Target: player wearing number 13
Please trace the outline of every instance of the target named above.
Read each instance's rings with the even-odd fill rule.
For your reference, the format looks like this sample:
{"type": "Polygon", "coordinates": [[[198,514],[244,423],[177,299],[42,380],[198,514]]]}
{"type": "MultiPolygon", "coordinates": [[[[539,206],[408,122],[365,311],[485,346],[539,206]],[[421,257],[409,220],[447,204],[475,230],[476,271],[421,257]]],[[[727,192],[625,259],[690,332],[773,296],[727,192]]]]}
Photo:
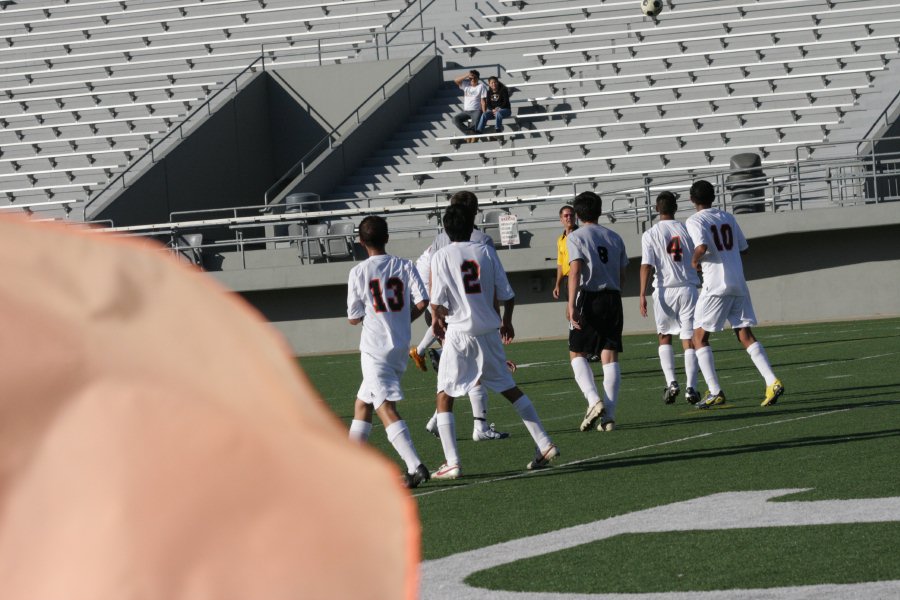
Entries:
{"type": "Polygon", "coordinates": [[[407,350],[411,335],[411,321],[421,315],[427,306],[427,293],[411,261],[386,254],[385,247],[388,240],[388,228],[385,220],[378,216],[368,216],[359,225],[359,239],[370,257],[351,269],[348,282],[347,315],[351,325],[362,323],[360,345],[363,380],[358,392],[349,434],[351,439],[363,442],[367,440],[371,431],[373,408],[383,422],[388,439],[406,464],[405,484],[412,488],[429,479],[429,471],[421,462],[411,439],[408,427],[396,410],[396,403],[403,399],[400,380],[407,366],[407,350]]]}
{"type": "Polygon", "coordinates": [[[710,332],[723,331],[727,319],[767,385],[762,407],[774,404],[784,391],[784,387],[774,374],[762,344],[753,335],[751,327],[757,323],[743,271],[741,254],[748,250],[748,244],[733,215],[712,206],[715,196],[713,185],[703,180],[698,180],[691,186],[690,195],[697,212],[687,220],[686,226],[695,247],[691,265],[698,269],[702,266],[703,286],[695,308],[693,342],[700,369],[709,388],[707,395],[697,405],[698,409],[724,403],[725,399],[716,374],[712,350],[708,341],[710,332]]]}

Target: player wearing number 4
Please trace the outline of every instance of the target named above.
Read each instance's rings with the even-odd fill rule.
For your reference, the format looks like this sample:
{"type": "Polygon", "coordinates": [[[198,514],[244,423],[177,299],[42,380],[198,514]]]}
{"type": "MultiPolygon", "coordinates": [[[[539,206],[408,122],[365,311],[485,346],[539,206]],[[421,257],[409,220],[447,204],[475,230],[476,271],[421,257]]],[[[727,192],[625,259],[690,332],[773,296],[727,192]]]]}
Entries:
{"type": "Polygon", "coordinates": [[[444,340],[437,381],[437,424],[446,462],[430,476],[435,479],[455,479],[461,475],[460,460],[457,452],[453,398],[466,394],[480,382],[487,388],[499,393],[511,402],[537,446],[534,458],[525,468],[532,469],[546,467],[559,453],[543,426],[531,401],[516,385],[507,367],[503,343],[510,343],[514,336],[512,321],[514,294],[495,250],[491,247],[470,241],[473,224],[467,211],[462,206],[450,205],[443,218],[443,226],[452,243],[433,254],[431,265],[431,299],[432,321],[435,334],[444,340]],[[498,314],[497,303],[503,305],[503,315],[498,314]]]}
{"type": "Polygon", "coordinates": [[[411,335],[411,322],[425,311],[428,298],[424,286],[410,261],[386,254],[385,247],[388,240],[388,228],[385,220],[378,216],[368,216],[359,225],[359,240],[370,257],[351,269],[349,276],[347,305],[349,322],[354,325],[362,323],[363,328],[360,341],[361,361],[363,380],[357,395],[349,438],[365,443],[371,433],[373,408],[383,423],[388,439],[406,464],[405,485],[412,489],[430,478],[429,471],[422,463],[412,442],[408,428],[396,409],[396,403],[404,398],[399,382],[407,366],[407,350],[411,335]]]}
{"type": "Polygon", "coordinates": [[[612,431],[615,427],[616,410],[621,377],[617,354],[623,351],[622,341],[623,317],[621,294],[628,259],[622,237],[597,223],[602,211],[602,199],[594,192],[583,192],[576,197],[573,206],[582,226],[567,236],[567,248],[570,264],[568,287],[567,317],[570,323],[569,340],[570,359],[576,382],[588,402],[588,408],[580,427],[580,431],[587,431],[597,425],[597,431],[612,431]],[[603,371],[602,399],[598,393],[592,370],[586,356],[599,353],[603,371]]]}
{"type": "Polygon", "coordinates": [[[694,332],[693,341],[699,365],[710,391],[696,406],[703,409],[725,402],[725,395],[718,382],[712,351],[708,341],[710,332],[723,331],[726,319],[730,323],[738,338],[767,384],[762,406],[775,404],[784,391],[784,387],[773,371],[763,347],[752,334],[751,326],[757,323],[743,271],[741,254],[747,250],[748,244],[733,215],[712,206],[715,196],[713,185],[703,180],[698,180],[691,186],[690,195],[697,212],[687,220],[686,225],[695,248],[691,263],[694,268],[702,267],[703,285],[694,314],[694,332]]]}
{"type": "Polygon", "coordinates": [[[671,337],[678,334],[683,346],[686,377],[686,400],[695,405],[701,398],[696,391],[698,366],[692,343],[693,329],[693,316],[698,294],[699,279],[696,270],[690,264],[694,249],[685,226],[674,218],[677,208],[676,197],[666,190],[657,196],[656,207],[660,221],[642,235],[642,259],[640,271],[639,309],[642,316],[647,317],[647,304],[646,293],[651,276],[653,276],[653,309],[659,341],[658,353],[666,384],[663,396],[665,404],[673,404],[681,390],[675,375],[675,361],[671,337]]]}

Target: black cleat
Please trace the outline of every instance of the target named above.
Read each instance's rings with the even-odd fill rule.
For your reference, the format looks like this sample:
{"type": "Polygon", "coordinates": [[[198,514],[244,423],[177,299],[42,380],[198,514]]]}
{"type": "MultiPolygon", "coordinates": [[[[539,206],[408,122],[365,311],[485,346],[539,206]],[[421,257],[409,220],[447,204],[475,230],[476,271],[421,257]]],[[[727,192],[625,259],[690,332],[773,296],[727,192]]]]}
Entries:
{"type": "Polygon", "coordinates": [[[404,484],[406,488],[413,489],[417,487],[422,483],[427,482],[430,478],[430,473],[424,464],[419,464],[414,473],[408,473],[404,474],[404,484]]]}
{"type": "Polygon", "coordinates": [[[665,404],[674,404],[677,398],[680,393],[680,387],[677,381],[672,381],[664,390],[663,399],[665,404]]]}

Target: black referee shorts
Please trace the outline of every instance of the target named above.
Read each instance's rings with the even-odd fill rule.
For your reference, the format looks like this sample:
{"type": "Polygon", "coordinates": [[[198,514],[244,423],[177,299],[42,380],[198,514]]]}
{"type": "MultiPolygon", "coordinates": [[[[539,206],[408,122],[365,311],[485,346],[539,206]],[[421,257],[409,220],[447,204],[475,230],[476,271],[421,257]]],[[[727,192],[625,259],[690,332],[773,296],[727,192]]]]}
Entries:
{"type": "Polygon", "coordinates": [[[620,291],[605,290],[597,292],[587,292],[579,290],[575,303],[575,309],[580,318],[581,329],[570,328],[569,337],[569,351],[579,353],[598,354],[605,349],[615,350],[619,353],[623,351],[622,337],[623,325],[623,311],[620,291]]]}

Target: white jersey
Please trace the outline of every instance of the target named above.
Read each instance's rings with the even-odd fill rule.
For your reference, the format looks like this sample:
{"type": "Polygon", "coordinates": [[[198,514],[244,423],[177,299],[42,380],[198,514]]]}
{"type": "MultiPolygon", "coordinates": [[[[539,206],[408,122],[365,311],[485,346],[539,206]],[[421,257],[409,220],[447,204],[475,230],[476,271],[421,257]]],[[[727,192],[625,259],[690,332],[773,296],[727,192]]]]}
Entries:
{"type": "MultiPolygon", "coordinates": [[[[426,288],[430,288],[430,266],[431,258],[436,251],[451,244],[449,237],[445,232],[441,232],[430,245],[416,261],[416,268],[426,288]]],[[[470,241],[488,245],[493,248],[494,244],[493,239],[478,229],[473,229],[472,233],[470,237],[470,241]]]]}
{"type": "Polygon", "coordinates": [[[452,243],[436,252],[432,257],[431,270],[431,304],[447,307],[449,314],[447,318],[448,329],[476,336],[498,330],[502,322],[494,304],[495,297],[502,302],[513,298],[514,294],[496,251],[492,247],[470,241],[452,243]]]}
{"type": "Polygon", "coordinates": [[[411,333],[410,306],[428,299],[427,292],[412,264],[409,260],[385,254],[371,257],[351,269],[348,282],[347,309],[348,319],[363,319],[359,349],[368,354],[385,357],[398,348],[405,354],[410,343],[411,333]]]}
{"type": "Polygon", "coordinates": [[[651,265],[654,269],[653,285],[655,289],[691,286],[696,288],[699,284],[699,277],[691,265],[694,246],[684,225],[676,220],[661,220],[642,235],[641,243],[642,249],[642,265],[651,265]]]}
{"type": "Polygon", "coordinates": [[[744,275],[740,253],[748,248],[748,244],[733,215],[716,208],[709,208],[697,212],[686,221],[686,226],[695,247],[706,244],[707,252],[701,260],[703,279],[703,292],[712,295],[749,295],[744,275]]]}
{"type": "Polygon", "coordinates": [[[583,261],[579,284],[585,291],[594,292],[604,290],[620,291],[622,273],[627,266],[628,260],[623,239],[618,234],[597,224],[586,223],[566,236],[566,241],[569,263],[579,259],[583,261]]]}
{"type": "Polygon", "coordinates": [[[487,97],[489,88],[483,81],[479,80],[477,84],[473,84],[468,80],[463,80],[460,86],[464,94],[463,109],[466,111],[481,110],[481,100],[487,97]]]}

